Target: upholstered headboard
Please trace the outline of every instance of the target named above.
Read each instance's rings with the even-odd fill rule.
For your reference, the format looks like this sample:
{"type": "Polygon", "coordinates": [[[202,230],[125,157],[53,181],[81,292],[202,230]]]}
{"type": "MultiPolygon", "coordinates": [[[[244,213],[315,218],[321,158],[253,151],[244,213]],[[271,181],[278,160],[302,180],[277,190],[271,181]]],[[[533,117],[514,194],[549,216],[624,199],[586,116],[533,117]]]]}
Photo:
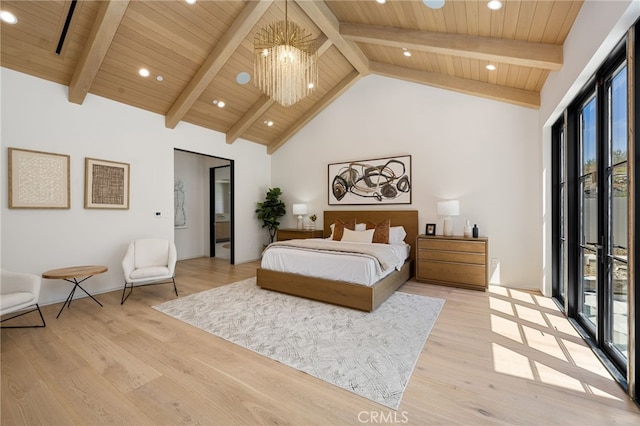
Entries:
{"type": "Polygon", "coordinates": [[[330,225],[339,219],[345,221],[355,218],[357,223],[363,223],[369,221],[374,223],[378,223],[387,219],[391,219],[391,226],[403,226],[407,234],[404,241],[411,246],[411,259],[415,259],[416,253],[416,238],[418,234],[418,210],[375,210],[341,211],[325,210],[323,220],[325,237],[331,235],[330,225]]]}

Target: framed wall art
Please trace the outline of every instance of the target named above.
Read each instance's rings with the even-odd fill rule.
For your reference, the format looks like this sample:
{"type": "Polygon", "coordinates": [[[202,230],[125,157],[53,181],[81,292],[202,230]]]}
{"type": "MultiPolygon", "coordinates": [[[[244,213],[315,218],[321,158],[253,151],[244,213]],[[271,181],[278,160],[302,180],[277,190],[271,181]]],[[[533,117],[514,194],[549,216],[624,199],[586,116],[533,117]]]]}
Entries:
{"type": "Polygon", "coordinates": [[[129,184],[130,168],[130,164],[89,158],[85,158],[85,203],[84,207],[88,209],[129,209],[129,184]]]}
{"type": "Polygon", "coordinates": [[[436,224],[431,223],[427,223],[426,226],[425,231],[425,235],[431,236],[435,236],[436,232],[436,224]]]}
{"type": "Polygon", "coordinates": [[[402,156],[328,164],[328,205],[371,205],[394,204],[411,204],[411,155],[402,156]]]}
{"type": "Polygon", "coordinates": [[[66,155],[36,151],[13,148],[8,148],[8,186],[9,208],[42,209],[70,209],[70,156],[66,155]]]}

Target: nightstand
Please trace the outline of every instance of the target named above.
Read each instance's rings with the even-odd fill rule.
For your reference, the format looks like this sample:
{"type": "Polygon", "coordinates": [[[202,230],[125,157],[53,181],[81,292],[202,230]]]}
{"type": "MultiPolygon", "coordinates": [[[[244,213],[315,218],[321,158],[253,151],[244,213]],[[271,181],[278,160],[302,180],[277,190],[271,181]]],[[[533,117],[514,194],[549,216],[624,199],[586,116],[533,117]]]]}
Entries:
{"type": "Polygon", "coordinates": [[[278,229],[276,237],[276,241],[282,241],[294,239],[321,238],[323,238],[323,230],[287,229],[278,229]]]}
{"type": "Polygon", "coordinates": [[[451,237],[419,235],[417,239],[417,250],[416,277],[417,281],[464,288],[485,291],[488,285],[488,238],[484,237],[476,238],[468,238],[461,236],[455,236],[451,237]]]}

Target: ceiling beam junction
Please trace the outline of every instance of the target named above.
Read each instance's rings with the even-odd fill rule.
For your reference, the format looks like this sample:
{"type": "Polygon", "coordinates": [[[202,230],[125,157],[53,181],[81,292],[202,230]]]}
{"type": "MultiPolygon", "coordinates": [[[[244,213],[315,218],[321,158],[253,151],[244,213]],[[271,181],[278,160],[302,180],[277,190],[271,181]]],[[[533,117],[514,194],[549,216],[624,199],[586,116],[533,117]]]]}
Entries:
{"type": "Polygon", "coordinates": [[[369,60],[355,42],[345,39],[340,33],[340,22],[324,1],[295,0],[300,7],[337,48],[342,54],[360,74],[365,75],[369,74],[369,60]]]}

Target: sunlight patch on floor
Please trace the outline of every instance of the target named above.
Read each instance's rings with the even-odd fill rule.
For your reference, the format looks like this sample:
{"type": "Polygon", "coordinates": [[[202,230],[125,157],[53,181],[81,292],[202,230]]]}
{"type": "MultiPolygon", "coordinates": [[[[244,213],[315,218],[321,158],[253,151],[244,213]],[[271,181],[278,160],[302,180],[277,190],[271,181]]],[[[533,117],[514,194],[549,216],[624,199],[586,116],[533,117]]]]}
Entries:
{"type": "Polygon", "coordinates": [[[568,375],[550,367],[542,363],[536,361],[534,364],[542,383],[556,386],[580,392],[585,392],[585,389],[580,381],[568,375]]]}
{"type": "Polygon", "coordinates": [[[556,337],[551,334],[542,332],[541,330],[531,328],[527,326],[522,326],[528,346],[539,351],[564,361],[568,361],[567,357],[561,347],[556,337]]]}
{"type": "Polygon", "coordinates": [[[541,326],[547,327],[547,324],[541,312],[537,310],[524,306],[520,305],[515,305],[516,312],[516,316],[520,319],[531,322],[537,324],[541,326]]]}
{"type": "Polygon", "coordinates": [[[489,304],[492,311],[491,318],[491,332],[504,338],[492,343],[493,367],[496,372],[531,381],[562,388],[572,391],[618,400],[619,398],[601,390],[602,380],[614,381],[610,374],[559,310],[552,300],[531,292],[491,286],[490,291],[489,304]],[[592,379],[575,379],[573,372],[579,372],[582,377],[586,370],[592,379]]]}
{"type": "Polygon", "coordinates": [[[492,343],[494,368],[496,372],[531,380],[533,380],[534,376],[528,358],[525,356],[496,343],[492,343]]]}
{"type": "Polygon", "coordinates": [[[496,298],[490,298],[489,301],[491,309],[495,311],[502,312],[509,315],[513,315],[514,313],[513,307],[511,303],[507,301],[496,298]]]}
{"type": "Polygon", "coordinates": [[[491,327],[492,331],[503,336],[507,338],[515,341],[519,343],[524,343],[523,340],[521,331],[516,323],[500,316],[495,315],[491,314],[491,327]]]}

